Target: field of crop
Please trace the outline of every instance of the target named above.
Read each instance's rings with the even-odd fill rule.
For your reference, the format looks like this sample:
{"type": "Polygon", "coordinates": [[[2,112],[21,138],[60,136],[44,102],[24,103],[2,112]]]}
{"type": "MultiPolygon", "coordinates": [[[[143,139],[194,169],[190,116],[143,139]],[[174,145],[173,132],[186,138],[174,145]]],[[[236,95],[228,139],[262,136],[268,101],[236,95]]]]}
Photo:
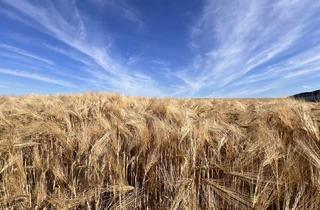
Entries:
{"type": "Polygon", "coordinates": [[[319,209],[320,203],[320,104],[295,101],[291,99],[263,100],[226,100],[192,99],[188,100],[136,98],[114,95],[92,94],[60,96],[0,97],[0,209],[140,209],[284,209],[319,209]]]}

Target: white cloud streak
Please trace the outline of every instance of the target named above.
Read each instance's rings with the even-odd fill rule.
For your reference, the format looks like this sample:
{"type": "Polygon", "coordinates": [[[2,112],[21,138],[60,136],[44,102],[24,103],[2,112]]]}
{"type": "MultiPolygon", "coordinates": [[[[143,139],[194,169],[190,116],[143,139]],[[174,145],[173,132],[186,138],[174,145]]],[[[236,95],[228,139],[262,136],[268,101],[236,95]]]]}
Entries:
{"type": "Polygon", "coordinates": [[[25,57],[33,59],[50,65],[54,65],[54,62],[45,58],[39,56],[29,52],[23,49],[7,45],[3,44],[0,44],[0,49],[9,51],[19,55],[25,56],[25,57]]]}
{"type": "MultiPolygon", "coordinates": [[[[190,30],[190,44],[195,55],[186,69],[177,72],[167,71],[160,75],[167,78],[170,84],[166,86],[157,78],[145,71],[138,71],[139,64],[148,63],[142,55],[129,56],[128,58],[116,58],[113,53],[113,44],[107,30],[103,32],[92,30],[87,21],[91,18],[86,16],[78,9],[76,0],[68,1],[57,0],[58,4],[45,0],[38,4],[33,4],[29,1],[23,0],[0,0],[14,9],[10,11],[1,10],[3,14],[14,20],[19,21],[51,36],[68,47],[55,46],[41,43],[44,47],[83,64],[90,78],[85,78],[79,75],[67,75],[81,80],[85,80],[96,86],[131,95],[147,95],[158,96],[169,95],[217,97],[234,96],[253,96],[263,94],[273,90],[283,88],[284,85],[294,85],[296,81],[318,75],[320,71],[320,20],[320,2],[312,0],[232,0],[228,1],[220,0],[206,0],[201,15],[190,30]],[[108,41],[99,38],[109,37],[108,41]],[[177,82],[176,78],[182,80],[177,82]]],[[[92,0],[98,5],[114,8],[124,18],[140,28],[144,25],[141,14],[125,0],[112,0],[108,1],[92,0]]],[[[51,65],[55,63],[43,57],[19,48],[1,44],[1,48],[21,56],[51,65]]],[[[12,75],[50,82],[50,78],[33,75],[26,77],[26,71],[10,71],[12,75]]],[[[148,62],[170,70],[170,61],[163,61],[156,58],[148,62]]],[[[1,69],[3,74],[9,74],[9,71],[1,69]]],[[[63,76],[63,72],[54,72],[63,76]]],[[[57,82],[64,85],[64,81],[57,82]]]]}
{"type": "Polygon", "coordinates": [[[0,74],[3,74],[18,77],[35,80],[60,86],[69,88],[74,86],[73,84],[67,81],[59,80],[55,79],[45,76],[34,73],[33,73],[30,71],[24,71],[12,69],[0,68],[0,74]]]}
{"type": "MultiPolygon", "coordinates": [[[[165,94],[160,89],[158,83],[151,77],[142,73],[138,73],[143,76],[143,83],[141,83],[141,79],[135,75],[139,72],[135,70],[130,71],[126,65],[111,56],[111,50],[108,45],[104,45],[94,38],[98,35],[94,32],[88,31],[84,22],[82,15],[78,9],[75,1],[63,2],[64,7],[68,9],[69,14],[62,14],[53,4],[48,1],[43,1],[44,6],[34,5],[27,1],[13,0],[2,0],[6,3],[28,17],[34,22],[40,26],[42,31],[62,42],[85,55],[94,61],[100,68],[94,68],[91,66],[87,66],[90,70],[91,76],[95,77],[99,82],[104,81],[111,89],[116,90],[122,88],[124,93],[131,94],[131,92],[138,93],[141,95],[151,95],[160,96],[165,94]],[[100,72],[102,68],[104,71],[100,72]]],[[[122,8],[128,10],[128,8],[122,8]]]]}
{"type": "Polygon", "coordinates": [[[178,76],[184,81],[187,89],[191,89],[193,95],[220,96],[232,91],[234,96],[238,96],[237,91],[244,88],[243,84],[251,84],[247,88],[248,95],[254,89],[257,93],[268,91],[273,82],[277,84],[281,77],[286,81],[291,80],[294,84],[294,78],[303,75],[309,75],[318,72],[320,48],[314,48],[315,43],[320,43],[320,31],[319,13],[320,9],[320,2],[309,0],[301,1],[293,0],[233,0],[229,1],[215,0],[207,0],[201,16],[191,30],[191,40],[190,44],[197,53],[192,65],[185,71],[179,72],[178,76]],[[261,84],[260,81],[270,80],[270,84],[261,84]]]}
{"type": "Polygon", "coordinates": [[[109,1],[101,0],[91,0],[95,3],[100,7],[102,6],[103,8],[110,7],[111,7],[121,14],[121,17],[119,18],[123,18],[130,22],[131,22],[139,29],[140,29],[145,26],[144,25],[144,24],[142,16],[137,9],[133,6],[126,0],[107,0],[109,1]]]}

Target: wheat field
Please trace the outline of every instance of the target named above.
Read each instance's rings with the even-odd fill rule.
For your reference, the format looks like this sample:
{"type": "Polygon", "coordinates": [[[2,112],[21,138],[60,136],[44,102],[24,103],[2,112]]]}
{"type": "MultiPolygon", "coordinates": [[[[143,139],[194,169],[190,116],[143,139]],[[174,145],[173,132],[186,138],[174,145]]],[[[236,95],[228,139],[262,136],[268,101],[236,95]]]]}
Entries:
{"type": "Polygon", "coordinates": [[[288,209],[320,209],[320,139],[319,135],[320,117],[320,104],[302,102],[289,99],[260,100],[184,99],[160,99],[129,97],[112,94],[82,94],[82,95],[6,97],[0,97],[0,209],[97,209],[147,209],[151,210],[164,209],[288,209]]]}

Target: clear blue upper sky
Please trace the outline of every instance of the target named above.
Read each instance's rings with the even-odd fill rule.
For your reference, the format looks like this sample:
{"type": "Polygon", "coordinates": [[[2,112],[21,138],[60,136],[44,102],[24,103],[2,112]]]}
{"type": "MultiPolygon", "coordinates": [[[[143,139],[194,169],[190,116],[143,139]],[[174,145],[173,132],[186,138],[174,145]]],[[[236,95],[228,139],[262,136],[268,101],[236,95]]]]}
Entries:
{"type": "Polygon", "coordinates": [[[35,93],[47,94],[95,91],[117,92],[128,95],[190,97],[277,97],[314,89],[320,89],[320,0],[131,0],[0,0],[0,94],[17,95],[35,93]]]}

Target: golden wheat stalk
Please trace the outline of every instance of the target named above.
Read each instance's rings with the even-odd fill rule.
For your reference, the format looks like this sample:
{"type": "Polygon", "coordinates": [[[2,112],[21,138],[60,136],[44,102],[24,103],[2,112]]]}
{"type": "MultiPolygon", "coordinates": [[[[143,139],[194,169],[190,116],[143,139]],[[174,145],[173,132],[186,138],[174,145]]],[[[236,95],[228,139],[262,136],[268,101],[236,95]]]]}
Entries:
{"type": "Polygon", "coordinates": [[[190,209],[318,209],[320,205],[320,142],[319,135],[320,105],[316,103],[308,103],[287,99],[261,100],[187,100],[136,98],[116,95],[84,94],[85,95],[52,96],[0,97],[0,209],[190,209]]]}

